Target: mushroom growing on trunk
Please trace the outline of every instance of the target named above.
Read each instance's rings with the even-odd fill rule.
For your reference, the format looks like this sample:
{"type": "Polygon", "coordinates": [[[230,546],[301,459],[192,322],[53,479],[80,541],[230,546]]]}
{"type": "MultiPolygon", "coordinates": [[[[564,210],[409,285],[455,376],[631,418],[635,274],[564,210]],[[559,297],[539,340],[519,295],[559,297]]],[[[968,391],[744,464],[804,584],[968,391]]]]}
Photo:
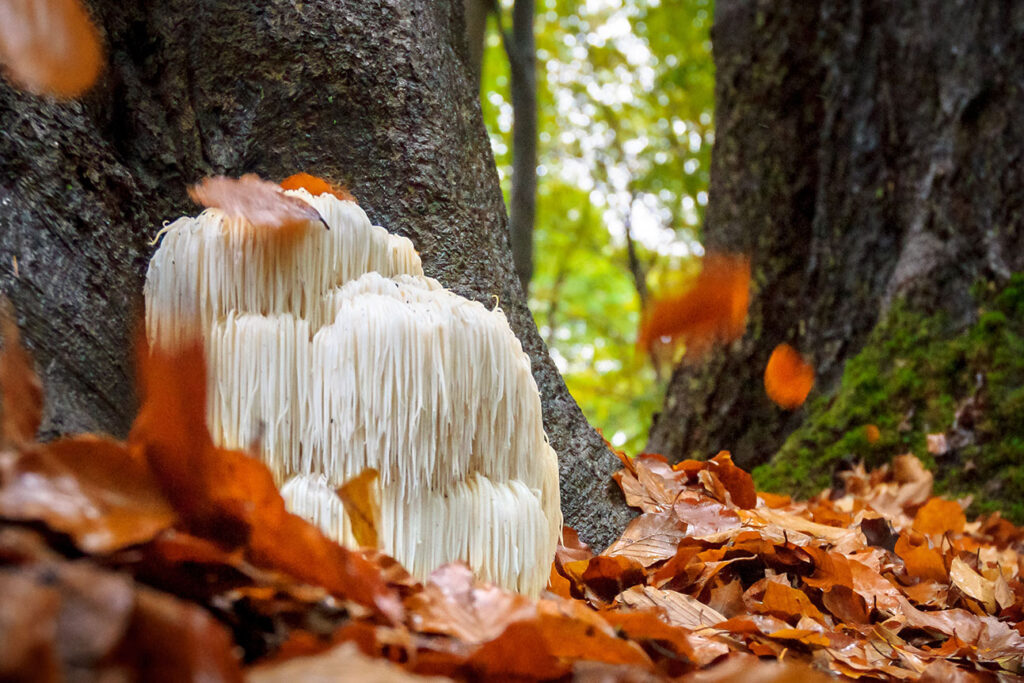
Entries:
{"type": "Polygon", "coordinates": [[[437,281],[423,276],[421,262],[410,241],[372,225],[355,202],[298,189],[284,193],[312,205],[323,219],[284,234],[255,228],[248,220],[211,207],[195,218],[180,218],[166,228],[146,278],[146,329],[152,345],[170,350],[201,335],[208,357],[208,424],[215,441],[226,447],[253,447],[272,471],[289,506],[341,542],[352,545],[355,541],[335,489],[367,468],[379,470],[380,546],[420,578],[449,561],[464,560],[481,578],[534,596],[544,588],[561,526],[557,461],[543,431],[539,396],[528,358],[499,308],[490,309],[444,289],[437,281]]]}

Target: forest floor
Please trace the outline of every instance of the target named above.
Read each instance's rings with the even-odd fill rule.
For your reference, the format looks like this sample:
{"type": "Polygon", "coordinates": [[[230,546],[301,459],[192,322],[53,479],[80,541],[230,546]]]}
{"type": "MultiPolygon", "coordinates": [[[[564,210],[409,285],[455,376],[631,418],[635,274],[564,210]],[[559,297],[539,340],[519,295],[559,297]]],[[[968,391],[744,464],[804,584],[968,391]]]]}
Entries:
{"type": "Polygon", "coordinates": [[[0,367],[0,679],[49,680],[119,675],[140,680],[419,680],[426,676],[471,680],[583,680],[806,681],[838,676],[913,680],[985,680],[1016,677],[1024,664],[1023,531],[995,513],[968,522],[963,503],[932,496],[933,477],[916,457],[904,455],[870,472],[854,464],[833,488],[803,502],[755,490],[754,480],[723,452],[709,461],[685,461],[672,467],[659,455],[624,456],[616,478],[630,504],[642,512],[609,549],[595,555],[567,529],[552,566],[548,589],[536,600],[481,583],[462,565],[445,565],[421,583],[381,553],[347,551],[286,510],[267,468],[243,453],[215,448],[204,426],[202,357],[149,356],[140,368],[144,404],[126,443],[86,434],[44,444],[34,442],[43,404],[38,379],[9,322],[0,367]]]}

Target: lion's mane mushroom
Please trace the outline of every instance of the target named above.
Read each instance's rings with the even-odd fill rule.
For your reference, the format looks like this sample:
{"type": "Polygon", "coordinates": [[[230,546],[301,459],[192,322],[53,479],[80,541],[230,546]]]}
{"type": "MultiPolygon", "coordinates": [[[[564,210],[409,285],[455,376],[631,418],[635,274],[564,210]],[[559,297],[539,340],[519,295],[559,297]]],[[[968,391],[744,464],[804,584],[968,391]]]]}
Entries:
{"type": "Polygon", "coordinates": [[[195,218],[181,218],[164,229],[161,245],[151,262],[146,285],[148,335],[153,345],[171,349],[201,335],[209,358],[209,425],[215,441],[234,448],[254,445],[277,479],[289,508],[311,520],[342,543],[355,543],[335,489],[367,467],[379,470],[380,544],[420,578],[447,561],[465,560],[481,577],[508,588],[537,595],[544,586],[560,527],[557,461],[543,431],[539,397],[527,357],[500,310],[464,299],[426,277],[411,242],[372,225],[356,203],[299,189],[285,193],[313,205],[326,224],[310,220],[306,230],[283,239],[212,207],[195,218]]]}

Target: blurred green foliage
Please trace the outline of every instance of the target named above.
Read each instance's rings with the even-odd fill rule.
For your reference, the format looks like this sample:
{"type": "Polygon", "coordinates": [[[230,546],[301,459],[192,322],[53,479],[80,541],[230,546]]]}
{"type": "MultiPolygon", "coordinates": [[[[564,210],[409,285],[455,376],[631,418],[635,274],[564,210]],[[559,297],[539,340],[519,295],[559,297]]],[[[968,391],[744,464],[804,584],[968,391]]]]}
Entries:
{"type": "MultiPolygon", "coordinates": [[[[698,239],[707,199],[711,143],[714,77],[710,43],[712,0],[586,0],[537,0],[536,23],[539,125],[537,218],[535,229],[535,267],[530,300],[535,320],[572,393],[589,419],[614,444],[636,453],[646,441],[652,415],[660,406],[665,385],[634,345],[640,312],[638,291],[628,264],[625,234],[629,225],[649,287],[656,293],[660,281],[671,277],[702,251],[698,239]]],[[[512,157],[508,62],[492,15],[482,73],[482,104],[506,198],[512,157]]],[[[503,23],[508,28],[510,0],[506,0],[503,23]]]]}

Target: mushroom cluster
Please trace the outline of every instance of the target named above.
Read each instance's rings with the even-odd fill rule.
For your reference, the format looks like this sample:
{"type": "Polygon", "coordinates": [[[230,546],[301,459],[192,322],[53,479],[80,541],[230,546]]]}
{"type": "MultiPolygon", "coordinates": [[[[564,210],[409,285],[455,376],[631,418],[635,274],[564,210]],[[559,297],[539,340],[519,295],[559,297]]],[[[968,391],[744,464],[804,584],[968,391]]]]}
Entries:
{"type": "Polygon", "coordinates": [[[148,270],[145,290],[147,331],[151,345],[170,350],[201,337],[208,357],[208,425],[215,441],[225,447],[254,449],[271,469],[291,510],[311,520],[344,544],[356,543],[336,489],[368,467],[379,471],[380,547],[422,578],[445,562],[464,560],[482,579],[532,595],[543,590],[561,526],[556,457],[543,431],[539,396],[527,357],[502,312],[456,295],[425,275],[412,242],[373,225],[356,203],[299,189],[285,193],[312,205],[323,219],[286,235],[255,229],[246,219],[212,208],[168,225],[148,270]]]}

